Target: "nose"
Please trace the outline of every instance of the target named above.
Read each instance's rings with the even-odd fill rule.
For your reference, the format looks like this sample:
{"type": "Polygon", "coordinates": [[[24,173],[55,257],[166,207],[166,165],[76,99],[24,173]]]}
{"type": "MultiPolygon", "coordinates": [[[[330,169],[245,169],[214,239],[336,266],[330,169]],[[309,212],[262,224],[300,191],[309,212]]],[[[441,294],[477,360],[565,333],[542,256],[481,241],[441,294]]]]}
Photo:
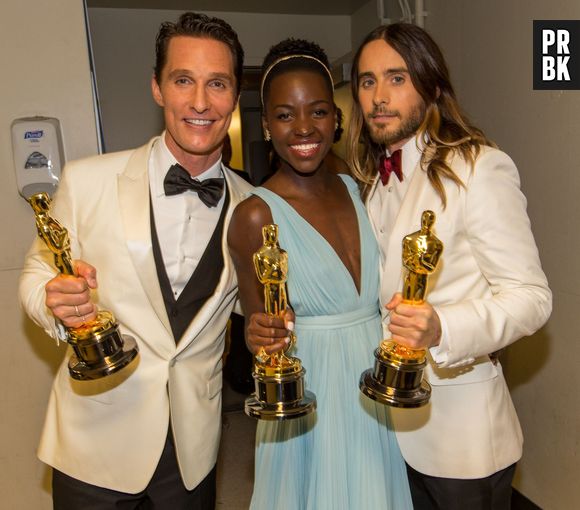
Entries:
{"type": "Polygon", "coordinates": [[[382,86],[378,84],[374,91],[373,98],[373,102],[374,106],[378,106],[382,104],[387,104],[391,101],[386,87],[382,86]]]}
{"type": "Polygon", "coordinates": [[[294,128],[295,133],[300,136],[304,137],[309,135],[313,133],[314,128],[309,115],[301,115],[296,117],[294,128]]]}
{"type": "Polygon", "coordinates": [[[203,113],[209,109],[209,101],[207,92],[204,86],[196,85],[192,91],[192,95],[190,99],[190,107],[198,113],[203,113]]]}

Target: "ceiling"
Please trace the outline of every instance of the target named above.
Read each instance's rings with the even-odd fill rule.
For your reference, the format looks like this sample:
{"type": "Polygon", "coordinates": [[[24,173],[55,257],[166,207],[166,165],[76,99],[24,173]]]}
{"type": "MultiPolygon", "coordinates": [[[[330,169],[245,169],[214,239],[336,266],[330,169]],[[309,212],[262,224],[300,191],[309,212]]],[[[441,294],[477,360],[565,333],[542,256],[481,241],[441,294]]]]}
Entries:
{"type": "Polygon", "coordinates": [[[238,12],[255,13],[332,15],[350,15],[368,2],[368,0],[86,0],[88,8],[158,9],[188,11],[186,10],[203,11],[238,12]]]}

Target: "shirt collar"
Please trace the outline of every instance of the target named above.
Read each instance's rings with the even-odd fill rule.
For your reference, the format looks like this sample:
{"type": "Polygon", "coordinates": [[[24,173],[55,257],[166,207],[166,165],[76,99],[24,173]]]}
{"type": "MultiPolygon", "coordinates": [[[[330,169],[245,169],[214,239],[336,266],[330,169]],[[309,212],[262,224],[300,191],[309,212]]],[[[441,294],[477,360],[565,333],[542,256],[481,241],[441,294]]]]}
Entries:
{"type": "MultiPolygon", "coordinates": [[[[418,136],[415,136],[408,140],[401,149],[402,151],[402,170],[405,181],[408,181],[413,174],[416,167],[420,160],[422,155],[424,144],[418,136]]],[[[390,157],[390,152],[387,148],[385,156],[390,157]]]]}
{"type": "MultiPolygon", "coordinates": [[[[165,140],[165,130],[152,146],[151,159],[151,169],[153,173],[153,179],[150,179],[151,183],[151,191],[152,195],[157,197],[164,196],[164,187],[163,183],[166,175],[170,167],[178,162],[167,146],[165,140]]],[[[221,156],[213,165],[194,178],[200,180],[223,177],[221,165],[221,156]]]]}

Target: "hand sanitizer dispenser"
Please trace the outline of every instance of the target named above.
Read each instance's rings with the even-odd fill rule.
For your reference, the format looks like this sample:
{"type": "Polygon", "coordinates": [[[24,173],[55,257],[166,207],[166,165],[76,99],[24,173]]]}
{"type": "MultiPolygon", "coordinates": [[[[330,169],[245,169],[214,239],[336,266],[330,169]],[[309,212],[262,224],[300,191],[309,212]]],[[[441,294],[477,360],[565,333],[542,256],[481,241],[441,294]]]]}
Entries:
{"type": "Polygon", "coordinates": [[[28,117],[14,120],[11,126],[13,153],[17,184],[19,192],[26,200],[35,193],[46,192],[52,197],[56,189],[64,162],[64,154],[59,119],[43,117],[28,117]]]}

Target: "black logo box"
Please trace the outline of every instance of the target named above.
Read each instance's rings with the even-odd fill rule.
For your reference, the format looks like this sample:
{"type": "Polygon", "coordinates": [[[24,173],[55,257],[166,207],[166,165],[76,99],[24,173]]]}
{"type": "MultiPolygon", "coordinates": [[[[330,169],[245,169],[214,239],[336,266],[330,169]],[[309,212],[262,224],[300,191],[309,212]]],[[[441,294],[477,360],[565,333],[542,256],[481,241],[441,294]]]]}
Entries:
{"type": "Polygon", "coordinates": [[[533,88],[536,90],[580,90],[580,20],[533,20],[533,88]],[[550,81],[543,79],[542,73],[544,56],[558,57],[557,50],[557,34],[555,43],[548,47],[547,53],[543,54],[542,39],[543,31],[547,29],[555,31],[562,30],[567,30],[569,34],[569,44],[568,42],[569,55],[559,55],[563,57],[570,56],[566,66],[569,74],[570,80],[560,80],[554,79],[550,81]]]}

